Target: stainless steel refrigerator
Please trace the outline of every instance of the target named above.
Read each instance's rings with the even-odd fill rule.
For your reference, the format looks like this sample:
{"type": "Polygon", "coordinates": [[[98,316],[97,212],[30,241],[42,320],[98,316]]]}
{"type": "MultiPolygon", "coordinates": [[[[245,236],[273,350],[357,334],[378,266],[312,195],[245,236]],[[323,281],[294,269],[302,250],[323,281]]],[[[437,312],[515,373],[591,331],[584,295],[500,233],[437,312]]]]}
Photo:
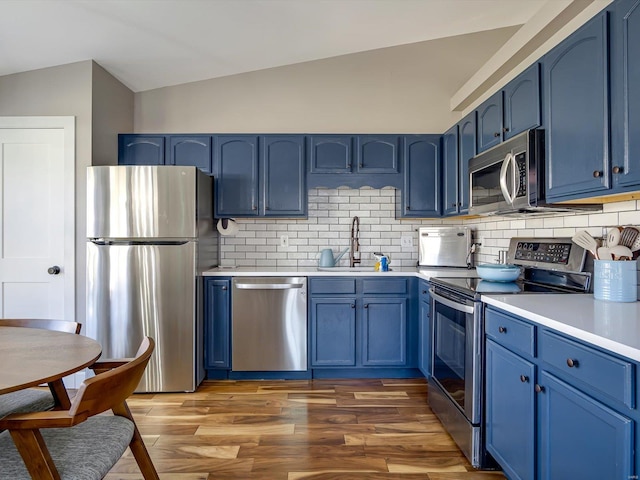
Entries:
{"type": "Polygon", "coordinates": [[[218,233],[213,227],[213,202],[212,179],[194,167],[164,166],[88,166],[87,188],[87,323],[92,326],[103,349],[102,359],[133,357],[144,335],[154,337],[156,347],[137,392],[194,391],[204,378],[203,339],[202,271],[216,265],[218,258],[218,233]]]}

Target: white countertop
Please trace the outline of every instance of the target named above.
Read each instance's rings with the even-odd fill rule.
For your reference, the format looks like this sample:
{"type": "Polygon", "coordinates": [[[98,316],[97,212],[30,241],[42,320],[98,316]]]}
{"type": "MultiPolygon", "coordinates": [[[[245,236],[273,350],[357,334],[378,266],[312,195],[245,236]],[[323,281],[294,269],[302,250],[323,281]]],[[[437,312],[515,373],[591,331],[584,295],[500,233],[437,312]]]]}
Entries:
{"type": "Polygon", "coordinates": [[[546,294],[542,295],[530,294],[521,294],[517,295],[483,295],[482,300],[486,303],[492,305],[541,325],[547,326],[576,338],[640,362],[640,302],[621,303],[595,300],[592,294],[546,294]]]}
{"type": "Polygon", "coordinates": [[[372,267],[358,267],[354,270],[347,267],[328,268],[308,267],[300,267],[296,268],[284,267],[217,267],[203,272],[203,276],[222,276],[226,277],[241,276],[361,276],[414,276],[428,280],[433,277],[477,277],[475,268],[470,269],[460,268],[437,268],[393,267],[389,272],[376,272],[372,267]]]}

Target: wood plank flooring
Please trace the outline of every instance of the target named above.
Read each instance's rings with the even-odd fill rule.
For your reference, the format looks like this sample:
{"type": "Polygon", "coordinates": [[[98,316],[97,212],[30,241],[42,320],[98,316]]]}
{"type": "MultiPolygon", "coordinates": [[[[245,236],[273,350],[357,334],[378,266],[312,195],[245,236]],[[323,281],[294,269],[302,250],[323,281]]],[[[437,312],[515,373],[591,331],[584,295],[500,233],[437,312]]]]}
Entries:
{"type": "MultiPolygon", "coordinates": [[[[226,479],[299,480],[421,479],[426,480],[504,480],[501,472],[478,472],[473,469],[427,405],[427,383],[422,379],[364,380],[257,381],[207,381],[193,394],[134,394],[129,404],[162,480],[222,480],[226,479]]],[[[133,457],[128,451],[107,476],[107,480],[129,480],[141,478],[133,457]]]]}

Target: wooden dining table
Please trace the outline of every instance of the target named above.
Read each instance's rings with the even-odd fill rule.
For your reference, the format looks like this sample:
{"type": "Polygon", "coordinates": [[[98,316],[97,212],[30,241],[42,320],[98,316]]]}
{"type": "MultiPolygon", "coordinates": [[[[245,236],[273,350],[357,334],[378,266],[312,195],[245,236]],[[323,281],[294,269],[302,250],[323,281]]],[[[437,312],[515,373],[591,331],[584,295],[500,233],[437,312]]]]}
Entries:
{"type": "Polygon", "coordinates": [[[0,330],[0,394],[7,393],[47,383],[51,390],[58,405],[64,409],[70,408],[70,401],[62,379],[91,365],[101,356],[102,349],[99,343],[92,339],[81,335],[41,329],[3,326],[0,330]]]}

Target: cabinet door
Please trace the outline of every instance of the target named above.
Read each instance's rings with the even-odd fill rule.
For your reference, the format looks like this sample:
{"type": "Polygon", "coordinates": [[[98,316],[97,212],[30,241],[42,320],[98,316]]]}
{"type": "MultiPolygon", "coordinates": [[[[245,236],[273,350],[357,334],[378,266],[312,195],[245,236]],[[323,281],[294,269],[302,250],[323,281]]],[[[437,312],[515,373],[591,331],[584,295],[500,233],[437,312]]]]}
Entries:
{"type": "Polygon", "coordinates": [[[205,319],[204,323],[205,333],[205,368],[210,369],[217,368],[230,369],[230,280],[205,278],[205,319]]]}
{"type": "Polygon", "coordinates": [[[314,135],[308,137],[309,151],[310,173],[351,173],[352,169],[353,151],[353,137],[349,135],[314,135]]]}
{"type": "Polygon", "coordinates": [[[546,193],[548,200],[558,200],[564,197],[609,189],[610,183],[609,166],[608,83],[607,28],[606,15],[600,14],[543,57],[545,122],[547,156],[546,193]]]}
{"type": "Polygon", "coordinates": [[[458,193],[458,168],[459,164],[458,157],[458,126],[455,125],[444,134],[442,139],[443,155],[443,212],[444,215],[448,215],[457,214],[459,206],[458,193]]]}
{"type": "Polygon", "coordinates": [[[486,343],[486,433],[487,449],[503,468],[508,477],[513,480],[535,480],[535,411],[534,398],[535,366],[531,363],[488,339],[486,343]]]}
{"type": "Polygon", "coordinates": [[[546,480],[573,478],[584,480],[623,479],[634,478],[632,465],[633,451],[633,421],[611,409],[543,370],[539,382],[543,389],[538,395],[539,415],[539,452],[540,478],[546,480]]]}
{"type": "Polygon", "coordinates": [[[118,136],[119,148],[118,164],[123,165],[163,165],[165,162],[165,137],[162,135],[148,135],[126,134],[121,134],[118,136]]]}
{"type": "Polygon", "coordinates": [[[311,366],[355,366],[356,362],[356,300],[353,296],[348,298],[342,297],[340,298],[312,298],[310,309],[310,324],[311,366]]]}
{"type": "Polygon", "coordinates": [[[265,216],[282,216],[293,217],[306,215],[307,198],[306,185],[306,168],[304,146],[304,136],[265,136],[262,143],[263,147],[262,180],[262,202],[265,216]]]}
{"type": "Polygon", "coordinates": [[[404,366],[407,362],[407,298],[383,298],[379,297],[363,297],[362,332],[362,364],[366,366],[404,366]]]}
{"type": "Polygon", "coordinates": [[[541,123],[540,108],[540,65],[536,62],[504,87],[504,124],[503,135],[505,140],[529,129],[539,127],[541,123]]]}
{"type": "Polygon", "coordinates": [[[215,152],[217,169],[216,182],[216,201],[215,208],[217,217],[242,216],[255,216],[259,215],[258,206],[258,137],[252,136],[217,136],[215,152]]]}
{"type": "Polygon", "coordinates": [[[470,189],[469,184],[469,160],[476,155],[476,113],[474,110],[459,123],[459,190],[458,194],[459,208],[459,213],[468,213],[470,189]]]}
{"type": "Polygon", "coordinates": [[[441,214],[440,191],[441,162],[440,153],[440,137],[436,135],[425,135],[423,136],[405,136],[403,146],[404,168],[404,188],[402,194],[402,205],[398,217],[437,217],[441,214]]]}
{"type": "Polygon", "coordinates": [[[212,174],[212,137],[200,135],[186,135],[180,136],[172,135],[168,137],[167,146],[167,164],[182,166],[195,166],[201,170],[208,174],[212,174]]]}
{"type": "Polygon", "coordinates": [[[503,117],[503,93],[501,89],[477,108],[477,149],[479,153],[488,149],[498,144],[502,141],[503,117]]]}
{"type": "Polygon", "coordinates": [[[399,173],[399,156],[400,138],[395,135],[359,135],[356,140],[357,148],[356,153],[357,173],[399,173]]]}
{"type": "Polygon", "coordinates": [[[626,187],[640,184],[640,2],[636,0],[623,0],[614,3],[611,18],[611,76],[612,160],[612,176],[614,186],[626,187]]]}

